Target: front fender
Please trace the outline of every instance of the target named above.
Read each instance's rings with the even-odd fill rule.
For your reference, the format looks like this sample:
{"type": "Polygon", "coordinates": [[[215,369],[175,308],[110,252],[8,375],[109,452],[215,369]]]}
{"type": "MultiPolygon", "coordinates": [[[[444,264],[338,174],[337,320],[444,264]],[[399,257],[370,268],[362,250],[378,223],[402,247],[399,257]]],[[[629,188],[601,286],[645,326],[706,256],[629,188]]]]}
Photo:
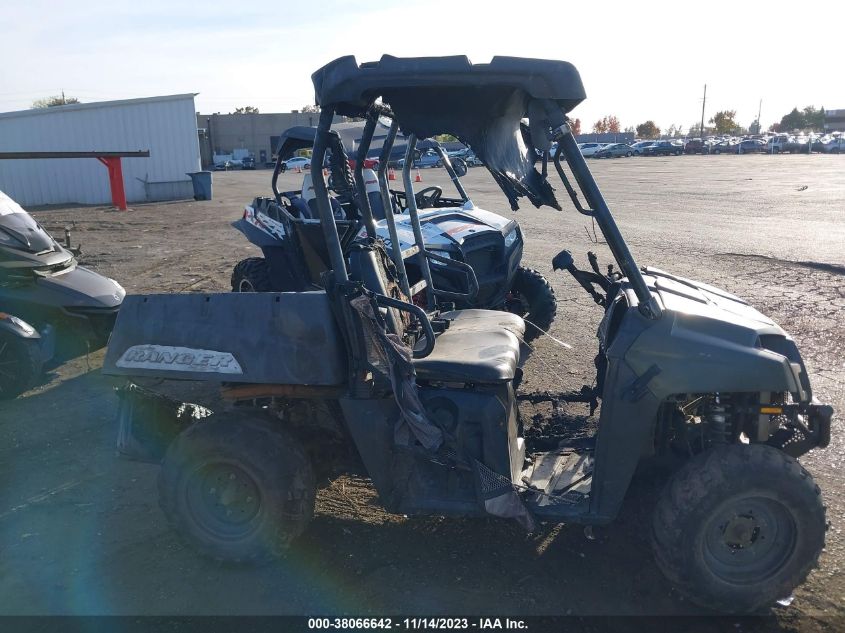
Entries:
{"type": "Polygon", "coordinates": [[[41,336],[35,327],[23,320],[10,314],[0,312],[0,331],[8,332],[21,338],[30,339],[40,339],[41,336]]]}
{"type": "Polygon", "coordinates": [[[671,395],[683,393],[748,392],[790,392],[803,401],[808,398],[799,378],[801,368],[799,363],[793,363],[784,355],[760,346],[758,333],[752,329],[723,322],[716,323],[687,314],[666,311],[663,318],[643,330],[624,355],[626,361],[637,375],[642,375],[656,365],[659,371],[649,382],[648,388],[660,401],[671,395]]]}

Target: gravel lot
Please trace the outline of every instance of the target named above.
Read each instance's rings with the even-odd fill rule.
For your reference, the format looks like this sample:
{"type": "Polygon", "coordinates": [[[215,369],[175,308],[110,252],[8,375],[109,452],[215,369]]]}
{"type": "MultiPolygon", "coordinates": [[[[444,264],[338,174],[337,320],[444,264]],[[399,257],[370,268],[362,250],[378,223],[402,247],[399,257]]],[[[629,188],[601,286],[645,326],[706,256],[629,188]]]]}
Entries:
{"type": "MultiPolygon", "coordinates": [[[[649,472],[637,479],[618,521],[587,540],[579,526],[546,526],[528,537],[511,524],[491,520],[411,519],[383,513],[365,476],[339,476],[319,493],[316,518],[297,550],[278,564],[258,569],[217,565],[198,557],[170,532],[157,506],[156,467],[115,459],[115,381],[100,374],[101,350],[53,370],[43,385],[15,402],[0,404],[0,614],[205,614],[436,613],[695,615],[701,611],[677,597],[650,559],[646,527],[658,482],[649,472]]],[[[754,156],[616,159],[590,163],[639,265],[652,265],[725,288],[751,301],[798,339],[818,398],[845,412],[845,159],[840,156],[754,156]]],[[[73,239],[82,243],[85,264],[120,281],[129,293],[227,291],[232,265],[258,251],[229,225],[254,195],[269,192],[269,171],[214,173],[215,201],[139,205],[125,213],[91,207],[41,210],[33,214],[50,230],[74,223],[73,239]]],[[[551,257],[567,247],[584,268],[588,249],[596,251],[601,262],[612,261],[605,245],[592,243],[589,220],[571,209],[560,190],[564,212],[526,208],[516,213],[527,237],[525,262],[550,277],[560,301],[552,335],[573,345],[571,351],[543,339],[527,365],[523,390],[568,390],[592,381],[599,310],[569,276],[551,271],[551,257]]],[[[845,440],[837,420],[832,445],[802,459],[819,483],[827,503],[830,528],[821,564],[788,607],[774,610],[772,620],[742,623],[741,629],[840,630],[845,614],[845,502],[842,497],[845,440]]],[[[508,215],[507,203],[485,170],[473,168],[463,181],[478,206],[508,215]]],[[[450,192],[443,170],[424,170],[424,186],[437,183],[450,192]]],[[[706,632],[722,626],[703,618],[692,627],[706,632]]],[[[282,186],[296,189],[302,176],[285,175],[282,186]]],[[[581,404],[565,411],[575,420],[587,413],[581,404]]],[[[526,404],[523,415],[547,414],[526,404]]]]}

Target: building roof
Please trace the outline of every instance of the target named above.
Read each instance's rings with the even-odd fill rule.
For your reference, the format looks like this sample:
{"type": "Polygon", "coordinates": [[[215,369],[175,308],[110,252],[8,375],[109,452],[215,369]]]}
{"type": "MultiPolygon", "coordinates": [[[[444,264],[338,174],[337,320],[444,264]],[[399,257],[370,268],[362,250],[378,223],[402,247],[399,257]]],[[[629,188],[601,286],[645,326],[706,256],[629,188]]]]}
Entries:
{"type": "Polygon", "coordinates": [[[198,93],[184,93],[179,94],[116,100],[73,104],[40,108],[32,108],[24,110],[0,113],[0,119],[33,116],[39,116],[59,112],[69,112],[79,110],[87,110],[101,108],[118,107],[137,104],[186,99],[193,99],[198,93]]]}

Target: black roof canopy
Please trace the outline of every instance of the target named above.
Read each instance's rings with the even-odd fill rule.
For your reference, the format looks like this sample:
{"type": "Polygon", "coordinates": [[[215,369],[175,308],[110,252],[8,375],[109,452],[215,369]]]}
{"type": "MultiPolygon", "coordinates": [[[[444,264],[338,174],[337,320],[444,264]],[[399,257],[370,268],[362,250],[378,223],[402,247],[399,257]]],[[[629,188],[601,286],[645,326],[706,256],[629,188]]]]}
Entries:
{"type": "Polygon", "coordinates": [[[529,99],[550,99],[556,101],[564,112],[569,112],[587,97],[579,73],[571,63],[561,61],[501,56],[494,56],[490,63],[473,64],[466,56],[400,58],[384,54],[378,62],[366,62],[359,65],[355,57],[350,55],[336,59],[312,74],[318,105],[334,105],[338,114],[361,117],[378,96],[392,105],[393,98],[420,90],[428,92],[493,90],[522,91],[529,99]]]}
{"type": "Polygon", "coordinates": [[[552,188],[533,166],[539,156],[533,149],[549,150],[552,131],[564,123],[566,114],[586,98],[580,75],[572,64],[562,61],[496,56],[489,63],[472,64],[466,56],[401,58],[385,55],[378,61],[358,64],[354,56],[341,57],[319,69],[312,76],[317,103],[342,115],[363,117],[378,98],[390,107],[403,133],[422,139],[445,133],[452,134],[475,151],[500,185],[516,210],[518,197],[527,196],[535,206],[546,204],[559,209],[552,188]],[[524,130],[519,123],[526,116],[531,125],[524,130]]]}

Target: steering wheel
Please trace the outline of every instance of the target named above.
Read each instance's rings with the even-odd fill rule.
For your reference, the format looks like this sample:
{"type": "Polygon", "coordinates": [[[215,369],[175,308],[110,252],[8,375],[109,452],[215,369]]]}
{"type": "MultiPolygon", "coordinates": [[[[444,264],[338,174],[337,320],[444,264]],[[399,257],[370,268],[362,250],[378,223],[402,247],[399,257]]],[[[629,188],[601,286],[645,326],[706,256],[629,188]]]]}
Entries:
{"type": "Polygon", "coordinates": [[[442,188],[437,186],[431,186],[421,190],[415,194],[415,200],[418,209],[424,209],[436,206],[442,194],[442,188]]]}

